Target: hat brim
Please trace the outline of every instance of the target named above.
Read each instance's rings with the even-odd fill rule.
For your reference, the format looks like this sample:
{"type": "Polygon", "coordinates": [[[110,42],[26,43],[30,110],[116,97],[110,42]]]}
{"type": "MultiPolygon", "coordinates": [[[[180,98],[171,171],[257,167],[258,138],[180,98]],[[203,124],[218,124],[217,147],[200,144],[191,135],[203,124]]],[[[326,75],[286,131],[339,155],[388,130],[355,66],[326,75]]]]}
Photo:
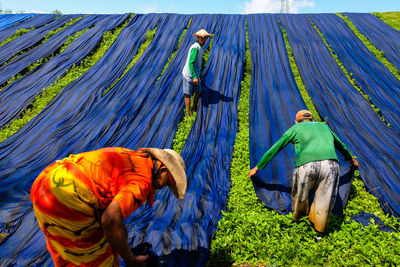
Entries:
{"type": "Polygon", "coordinates": [[[184,198],[186,191],[187,183],[187,179],[185,169],[186,169],[185,164],[181,156],[176,152],[172,150],[168,149],[148,148],[144,148],[144,150],[148,151],[152,156],[163,163],[171,174],[175,182],[174,185],[169,186],[176,198],[180,199],[184,198]]]}

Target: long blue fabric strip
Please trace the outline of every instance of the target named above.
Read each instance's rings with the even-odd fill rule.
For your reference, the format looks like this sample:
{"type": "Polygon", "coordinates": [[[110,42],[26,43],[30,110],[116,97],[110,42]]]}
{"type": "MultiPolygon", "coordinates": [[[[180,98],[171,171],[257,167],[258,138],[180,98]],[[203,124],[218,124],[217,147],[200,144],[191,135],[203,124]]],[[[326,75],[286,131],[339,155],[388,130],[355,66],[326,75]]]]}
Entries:
{"type": "Polygon", "coordinates": [[[141,212],[135,213],[129,225],[135,230],[132,234],[132,245],[134,246],[144,241],[151,243],[156,254],[161,256],[161,266],[204,266],[208,260],[211,240],[217,228],[217,224],[222,216],[221,211],[226,209],[230,186],[230,165],[237,128],[237,105],[244,61],[245,43],[245,16],[236,16],[212,16],[212,21],[217,24],[213,27],[208,26],[207,30],[215,33],[212,48],[206,68],[202,76],[203,83],[203,93],[197,116],[182,152],[182,156],[186,162],[188,178],[188,187],[185,199],[179,201],[167,190],[161,191],[157,196],[151,213],[141,212]]]}
{"type": "Polygon", "coordinates": [[[17,24],[23,22],[23,21],[28,19],[36,15],[32,14],[1,14],[0,17],[0,30],[6,29],[11,27],[15,24],[17,24]]]}
{"type": "Polygon", "coordinates": [[[371,14],[363,13],[343,13],[343,15],[348,17],[360,32],[379,49],[390,62],[400,71],[400,59],[399,55],[400,47],[400,31],[393,28],[388,25],[381,20],[377,17],[371,14]]]}
{"type": "Polygon", "coordinates": [[[0,65],[4,64],[8,60],[12,58],[17,53],[31,47],[41,41],[49,32],[61,27],[71,20],[79,17],[83,15],[65,15],[44,26],[37,29],[32,30],[13,40],[3,45],[0,50],[0,65]]]}
{"type": "Polygon", "coordinates": [[[348,72],[352,73],[352,77],[365,94],[369,96],[373,104],[378,108],[385,119],[397,132],[400,132],[400,80],[395,77],[369,50],[357,37],[342,19],[333,14],[318,14],[309,16],[310,20],[314,22],[324,36],[328,44],[332,47],[333,51],[346,68],[348,72]]]}
{"type": "Polygon", "coordinates": [[[95,24],[104,16],[94,15],[88,15],[79,20],[79,21],[60,31],[54,35],[42,44],[27,51],[23,54],[15,58],[10,62],[4,66],[0,67],[0,84],[4,83],[13,76],[19,73],[25,68],[31,64],[35,63],[36,61],[47,57],[58,50],[64,43],[70,35],[74,35],[75,33],[84,29],[92,27],[95,24]]]}
{"type": "Polygon", "coordinates": [[[2,42],[12,35],[14,35],[17,30],[25,29],[27,30],[33,28],[38,28],[43,26],[49,23],[58,17],[62,16],[61,15],[49,14],[37,14],[35,15],[34,15],[30,18],[21,22],[21,23],[14,25],[4,29],[0,30],[0,42],[2,42]]]}
{"type": "MultiPolygon", "coordinates": [[[[123,21],[127,19],[128,15],[118,15],[116,16],[107,16],[102,18],[98,18],[98,24],[68,46],[66,50],[62,53],[52,58],[48,61],[40,66],[38,70],[35,69],[20,79],[18,79],[0,91],[0,102],[9,104],[0,107],[0,127],[4,127],[19,116],[43,90],[45,88],[56,82],[59,78],[64,76],[68,70],[74,65],[78,64],[97,47],[105,31],[111,30],[120,25],[123,21]]],[[[9,72],[13,72],[13,70],[8,70],[9,65],[18,65],[21,60],[17,60],[14,64],[14,61],[4,66],[4,71],[9,72]]],[[[47,53],[41,54],[29,53],[32,57],[46,56],[47,53]]],[[[84,25],[89,25],[96,22],[91,20],[90,24],[87,24],[85,19],[84,25]]],[[[77,25],[79,30],[82,25],[77,25]]],[[[39,52],[43,50],[46,48],[41,48],[39,52]]],[[[32,59],[29,56],[27,60],[32,59]]],[[[20,59],[24,62],[26,60],[20,59]]]]}

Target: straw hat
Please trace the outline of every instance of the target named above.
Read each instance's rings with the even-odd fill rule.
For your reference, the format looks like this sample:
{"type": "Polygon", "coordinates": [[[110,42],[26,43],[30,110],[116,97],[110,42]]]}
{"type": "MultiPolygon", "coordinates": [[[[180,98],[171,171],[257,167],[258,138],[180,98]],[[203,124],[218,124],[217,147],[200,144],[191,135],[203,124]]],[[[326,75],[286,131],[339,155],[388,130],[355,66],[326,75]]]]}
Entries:
{"type": "Polygon", "coordinates": [[[213,34],[208,33],[205,29],[201,29],[201,30],[195,33],[194,34],[195,37],[208,38],[208,37],[212,38],[213,36],[213,34]]]}
{"type": "Polygon", "coordinates": [[[311,112],[307,110],[301,110],[297,112],[296,117],[296,121],[299,121],[305,119],[313,119],[313,116],[311,112]]]}
{"type": "Polygon", "coordinates": [[[176,152],[174,150],[168,149],[148,148],[144,148],[144,150],[148,151],[154,158],[162,162],[166,167],[171,174],[176,184],[170,186],[171,190],[178,199],[183,199],[186,191],[187,184],[186,171],[185,173],[186,167],[183,158],[176,152]]]}

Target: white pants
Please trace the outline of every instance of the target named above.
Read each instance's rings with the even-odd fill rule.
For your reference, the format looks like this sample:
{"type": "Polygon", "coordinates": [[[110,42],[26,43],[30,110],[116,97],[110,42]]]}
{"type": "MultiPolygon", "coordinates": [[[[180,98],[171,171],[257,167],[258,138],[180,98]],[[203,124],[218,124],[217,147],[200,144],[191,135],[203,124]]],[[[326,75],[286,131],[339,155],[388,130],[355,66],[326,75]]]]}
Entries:
{"type": "Polygon", "coordinates": [[[333,207],[338,190],[339,165],[336,160],[324,160],[307,163],[295,168],[293,175],[293,186],[291,194],[292,200],[293,219],[296,220],[303,215],[309,215],[310,222],[314,223],[314,228],[320,232],[324,232],[332,209],[333,207]],[[315,192],[314,198],[310,209],[309,202],[309,197],[312,192],[315,192]]]}

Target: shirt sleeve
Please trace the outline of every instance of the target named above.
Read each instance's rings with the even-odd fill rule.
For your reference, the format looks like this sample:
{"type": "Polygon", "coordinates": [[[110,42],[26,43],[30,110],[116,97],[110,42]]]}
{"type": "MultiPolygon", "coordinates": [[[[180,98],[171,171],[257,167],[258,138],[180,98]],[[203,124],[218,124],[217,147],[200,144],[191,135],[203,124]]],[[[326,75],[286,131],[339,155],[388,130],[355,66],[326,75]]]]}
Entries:
{"type": "Polygon", "coordinates": [[[137,183],[131,183],[123,187],[114,198],[118,203],[121,209],[124,219],[125,219],[131,215],[133,211],[134,211],[141,205],[142,205],[147,198],[149,194],[153,189],[145,184],[137,183]]]}
{"type": "Polygon", "coordinates": [[[124,154],[124,161],[123,165],[119,166],[120,171],[119,176],[115,178],[114,182],[115,192],[113,199],[117,201],[120,206],[123,215],[125,219],[130,216],[130,214],[146,201],[154,192],[152,184],[152,178],[151,166],[147,159],[137,155],[138,154],[128,152],[124,154]]]}
{"type": "Polygon", "coordinates": [[[293,131],[291,128],[289,130],[285,132],[279,140],[273,144],[267,152],[266,152],[256,166],[260,169],[264,169],[268,163],[272,160],[272,158],[284,148],[288,145],[289,142],[291,142],[293,131]]]}
{"type": "Polygon", "coordinates": [[[334,138],[334,145],[337,150],[344,156],[345,160],[349,161],[350,160],[352,159],[352,155],[350,151],[347,147],[339,138],[331,129],[331,132],[334,138]]]}
{"type": "Polygon", "coordinates": [[[189,63],[189,68],[192,78],[193,79],[198,78],[198,77],[194,69],[194,63],[195,63],[198,52],[197,48],[192,48],[190,52],[189,63]]]}

